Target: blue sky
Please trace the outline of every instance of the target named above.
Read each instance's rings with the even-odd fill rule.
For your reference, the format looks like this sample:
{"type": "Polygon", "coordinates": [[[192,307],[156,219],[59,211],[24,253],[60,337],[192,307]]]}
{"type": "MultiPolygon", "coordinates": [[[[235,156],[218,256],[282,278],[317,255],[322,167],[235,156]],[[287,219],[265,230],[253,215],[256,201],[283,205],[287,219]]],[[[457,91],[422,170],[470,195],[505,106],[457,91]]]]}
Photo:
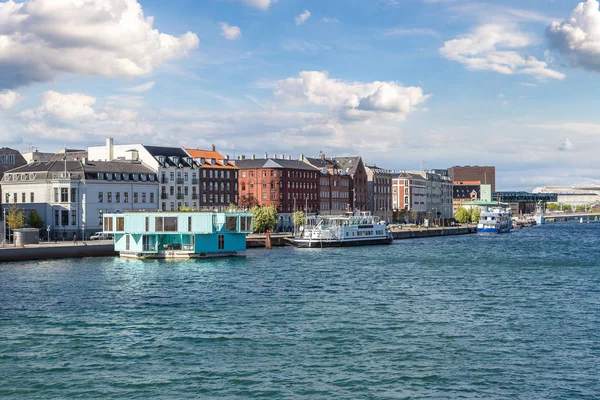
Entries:
{"type": "Polygon", "coordinates": [[[529,190],[540,185],[598,183],[597,147],[600,142],[600,118],[597,111],[600,86],[600,6],[597,1],[543,0],[496,1],[448,0],[201,0],[86,0],[33,0],[17,2],[0,0],[0,141],[26,152],[31,144],[43,151],[54,151],[64,146],[83,147],[100,144],[110,135],[118,143],[137,142],[206,148],[213,143],[225,154],[288,154],[362,155],[368,163],[391,169],[419,169],[419,159],[430,169],[456,165],[497,165],[497,188],[529,190]]]}

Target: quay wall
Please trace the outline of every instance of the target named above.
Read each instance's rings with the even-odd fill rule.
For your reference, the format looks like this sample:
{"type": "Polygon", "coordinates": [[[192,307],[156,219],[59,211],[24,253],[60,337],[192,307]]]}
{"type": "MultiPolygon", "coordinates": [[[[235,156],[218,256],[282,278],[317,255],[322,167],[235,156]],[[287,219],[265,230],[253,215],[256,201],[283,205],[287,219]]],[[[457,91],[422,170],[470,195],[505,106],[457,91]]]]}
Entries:
{"type": "Polygon", "coordinates": [[[476,226],[470,227],[455,227],[419,228],[415,228],[395,230],[391,232],[394,240],[410,239],[415,238],[433,237],[468,234],[476,233],[476,226]]]}
{"type": "Polygon", "coordinates": [[[78,245],[34,245],[23,247],[8,247],[0,250],[0,262],[13,261],[20,261],[69,258],[98,257],[115,256],[119,255],[114,249],[114,245],[112,241],[109,243],[78,245]]]}

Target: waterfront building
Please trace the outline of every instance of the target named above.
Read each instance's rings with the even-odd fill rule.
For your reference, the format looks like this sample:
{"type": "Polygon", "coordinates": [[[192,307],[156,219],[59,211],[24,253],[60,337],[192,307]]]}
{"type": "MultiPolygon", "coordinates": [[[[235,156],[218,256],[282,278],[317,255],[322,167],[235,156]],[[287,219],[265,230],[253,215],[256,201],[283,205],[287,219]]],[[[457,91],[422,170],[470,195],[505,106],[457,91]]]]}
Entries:
{"type": "Polygon", "coordinates": [[[298,160],[293,160],[289,156],[286,160],[285,156],[269,158],[267,153],[264,158],[258,159],[254,155],[249,160],[242,156],[233,162],[239,169],[238,182],[240,206],[249,207],[254,205],[267,206],[274,206],[278,212],[279,218],[276,230],[291,230],[293,226],[291,216],[294,211],[302,210],[306,213],[312,213],[318,210],[318,189],[320,173],[318,169],[298,160]]]}
{"type": "Polygon", "coordinates": [[[403,212],[405,220],[422,220],[427,219],[438,221],[452,218],[453,214],[452,203],[452,182],[449,176],[438,174],[431,171],[407,171],[401,173],[392,181],[393,207],[396,210],[406,210],[403,212]]]}
{"type": "Polygon", "coordinates": [[[326,158],[322,152],[318,158],[307,157],[301,154],[300,160],[320,170],[319,186],[318,191],[318,212],[323,215],[340,215],[350,210],[350,196],[351,178],[339,165],[335,160],[326,158]]]}
{"type": "Polygon", "coordinates": [[[238,201],[238,168],[230,161],[228,156],[224,156],[216,150],[213,144],[210,150],[192,149],[184,149],[189,156],[192,157],[198,168],[197,178],[192,179],[192,201],[194,209],[207,210],[213,210],[216,208],[224,208],[231,204],[237,205],[238,201]]]}
{"type": "Polygon", "coordinates": [[[595,185],[578,186],[552,186],[540,187],[533,189],[532,193],[537,194],[556,194],[557,198],[555,202],[560,204],[572,206],[572,207],[593,205],[600,203],[600,185],[595,185]]]}
{"type": "Polygon", "coordinates": [[[333,158],[344,171],[351,176],[350,197],[350,210],[367,210],[368,194],[367,173],[363,162],[361,156],[355,156],[353,157],[335,157],[333,158]]]}
{"type": "Polygon", "coordinates": [[[480,195],[481,187],[481,181],[453,181],[453,192],[452,196],[453,206],[453,212],[455,213],[458,208],[462,207],[464,203],[470,202],[481,199],[480,195]]]}
{"type": "Polygon", "coordinates": [[[482,184],[491,184],[492,193],[496,192],[495,166],[454,166],[448,169],[448,174],[452,181],[464,182],[471,181],[478,181],[482,184]]]}
{"type": "Polygon", "coordinates": [[[38,212],[48,228],[43,236],[58,239],[70,238],[75,234],[82,238],[102,229],[102,216],[106,213],[127,210],[158,210],[158,180],[155,172],[141,161],[127,161],[123,160],[108,162],[84,160],[75,161],[34,162],[8,171],[0,182],[6,203],[14,204],[23,209],[29,214],[33,209],[38,212]]]}
{"type": "Polygon", "coordinates": [[[136,144],[115,145],[112,138],[107,138],[104,146],[87,147],[90,160],[102,160],[106,161],[121,160],[141,161],[152,169],[159,178],[160,203],[160,209],[174,211],[186,206],[196,210],[199,205],[199,200],[192,195],[196,192],[198,198],[198,183],[194,184],[193,182],[198,182],[199,167],[192,157],[180,147],[151,146],[136,144]]]}
{"type": "MultiPolygon", "coordinates": [[[[0,180],[1,180],[5,172],[10,170],[21,166],[26,164],[26,161],[19,151],[11,148],[6,147],[2,147],[0,150],[0,180]]],[[[2,193],[1,187],[0,189],[0,203],[1,205],[4,201],[5,196],[2,193]]]]}
{"type": "Polygon", "coordinates": [[[103,222],[103,232],[114,235],[115,250],[119,252],[121,257],[146,258],[192,258],[236,255],[246,249],[246,235],[253,232],[253,218],[251,213],[243,212],[230,212],[226,213],[210,212],[126,212],[104,215],[103,222]]]}
{"type": "Polygon", "coordinates": [[[392,182],[396,172],[391,170],[387,170],[376,166],[364,166],[367,173],[368,196],[367,209],[373,215],[379,217],[386,222],[390,222],[391,220],[393,207],[392,202],[392,182]]]}

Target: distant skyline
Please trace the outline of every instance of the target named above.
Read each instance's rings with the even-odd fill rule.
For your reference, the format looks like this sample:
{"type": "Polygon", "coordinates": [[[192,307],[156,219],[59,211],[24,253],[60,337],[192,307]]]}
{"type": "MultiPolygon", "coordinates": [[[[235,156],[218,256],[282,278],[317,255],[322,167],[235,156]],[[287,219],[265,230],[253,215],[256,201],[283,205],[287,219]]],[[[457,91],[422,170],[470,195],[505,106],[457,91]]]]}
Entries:
{"type": "Polygon", "coordinates": [[[421,160],[425,160],[424,168],[445,168],[457,165],[496,165],[497,190],[530,190],[538,186],[600,183],[597,151],[600,140],[599,100],[600,86],[600,5],[599,1],[543,0],[283,0],[52,0],[0,1],[0,144],[27,152],[30,145],[44,151],[100,145],[110,136],[115,142],[207,148],[213,143],[222,154],[268,154],[345,156],[361,155],[367,162],[388,169],[419,170],[421,160]]]}

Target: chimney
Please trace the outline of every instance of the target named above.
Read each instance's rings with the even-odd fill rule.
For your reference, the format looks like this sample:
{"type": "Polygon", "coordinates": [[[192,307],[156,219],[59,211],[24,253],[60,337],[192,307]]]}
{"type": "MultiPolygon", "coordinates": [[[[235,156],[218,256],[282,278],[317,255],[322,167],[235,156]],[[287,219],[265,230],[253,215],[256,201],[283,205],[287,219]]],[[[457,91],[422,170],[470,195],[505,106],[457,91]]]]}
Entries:
{"type": "Polygon", "coordinates": [[[213,152],[217,150],[215,150],[215,146],[213,143],[211,146],[211,151],[213,151],[213,152]]]}
{"type": "Polygon", "coordinates": [[[325,160],[325,155],[326,154],[322,153],[320,155],[321,160],[325,160]]]}
{"type": "Polygon", "coordinates": [[[106,157],[106,161],[112,161],[113,159],[114,149],[114,145],[113,138],[106,138],[106,152],[107,150],[106,157]]]}
{"type": "Polygon", "coordinates": [[[87,158],[85,157],[83,158],[82,159],[82,163],[83,165],[87,165],[87,158]]]}
{"type": "Polygon", "coordinates": [[[282,160],[285,158],[284,154],[281,154],[280,156],[282,160]]]}
{"type": "Polygon", "coordinates": [[[255,160],[255,154],[252,154],[252,160],[255,160]]]}
{"type": "Polygon", "coordinates": [[[245,160],[245,155],[241,155],[241,160],[245,160]]]}
{"type": "Polygon", "coordinates": [[[265,152],[265,159],[268,159],[268,154],[269,153],[265,152]]]}
{"type": "Polygon", "coordinates": [[[230,158],[230,156],[228,155],[226,155],[226,159],[229,160],[230,158]]]}
{"type": "Polygon", "coordinates": [[[291,160],[291,155],[288,155],[288,160],[291,160]]]}

